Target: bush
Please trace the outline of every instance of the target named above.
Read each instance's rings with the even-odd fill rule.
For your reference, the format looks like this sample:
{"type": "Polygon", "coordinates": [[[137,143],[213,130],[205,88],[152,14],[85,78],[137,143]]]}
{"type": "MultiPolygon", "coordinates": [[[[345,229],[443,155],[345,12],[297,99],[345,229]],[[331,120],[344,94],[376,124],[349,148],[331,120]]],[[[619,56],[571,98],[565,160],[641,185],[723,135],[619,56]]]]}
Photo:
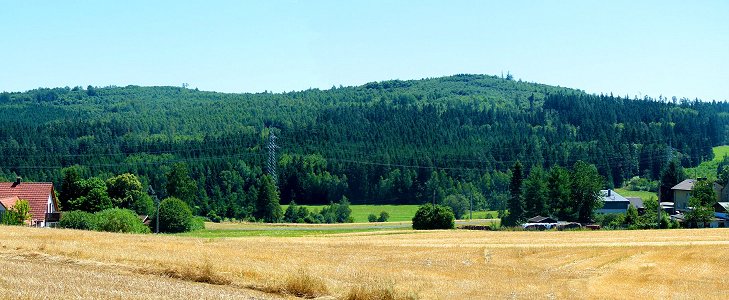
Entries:
{"type": "Polygon", "coordinates": [[[216,211],[212,210],[208,212],[207,216],[210,221],[215,223],[219,223],[223,220],[222,219],[221,217],[217,215],[216,211]]]}
{"type": "Polygon", "coordinates": [[[95,214],[98,221],[97,231],[132,233],[150,233],[150,229],[145,225],[142,222],[134,211],[127,209],[111,208],[99,212],[95,214]]]}
{"type": "Polygon", "coordinates": [[[162,201],[159,208],[159,226],[160,232],[175,233],[188,231],[191,229],[192,213],[188,205],[180,199],[172,197],[169,197],[162,201]]]}
{"type": "Polygon", "coordinates": [[[97,230],[98,224],[98,218],[94,214],[82,211],[71,211],[62,213],[61,219],[59,221],[58,226],[61,228],[77,229],[86,230],[97,230]]]}
{"type": "Polygon", "coordinates": [[[378,220],[377,216],[373,213],[372,213],[368,215],[368,221],[371,222],[378,222],[378,220]]]}
{"type": "Polygon", "coordinates": [[[412,220],[413,224],[412,225],[413,229],[419,230],[428,229],[454,229],[454,215],[450,207],[438,205],[423,205],[418,210],[412,220]]]}
{"type": "Polygon", "coordinates": [[[346,197],[342,197],[339,203],[330,202],[329,206],[323,207],[320,213],[322,217],[322,223],[352,223],[353,219],[351,216],[351,208],[349,207],[350,203],[346,197]]]}
{"type": "Polygon", "coordinates": [[[26,221],[30,219],[30,210],[29,201],[21,199],[15,203],[15,205],[11,207],[2,214],[0,222],[6,225],[22,225],[26,224],[26,221]]]}
{"type": "Polygon", "coordinates": [[[382,211],[381,210],[380,215],[377,221],[380,222],[387,222],[390,216],[386,211],[382,211]]]}
{"type": "Polygon", "coordinates": [[[205,219],[204,217],[196,216],[192,218],[190,224],[190,231],[193,231],[205,229],[205,219]]]}

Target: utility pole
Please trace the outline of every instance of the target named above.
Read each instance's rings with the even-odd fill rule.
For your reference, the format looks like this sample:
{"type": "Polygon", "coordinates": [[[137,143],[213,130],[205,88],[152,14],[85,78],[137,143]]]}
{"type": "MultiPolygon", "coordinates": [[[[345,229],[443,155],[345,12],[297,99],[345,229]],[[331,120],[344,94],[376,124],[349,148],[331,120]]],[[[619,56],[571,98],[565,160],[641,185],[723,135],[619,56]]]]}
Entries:
{"type": "Polygon", "coordinates": [[[267,163],[267,170],[268,174],[272,177],[273,181],[277,184],[277,177],[276,168],[277,164],[276,155],[276,149],[279,148],[276,143],[277,138],[274,132],[269,129],[269,138],[267,147],[269,152],[269,155],[267,163]]]}
{"type": "Polygon", "coordinates": [[[153,198],[156,208],[156,212],[155,219],[156,223],[155,232],[157,235],[159,232],[159,211],[160,203],[159,199],[151,185],[150,185],[148,189],[148,194],[153,198]]]}
{"type": "Polygon", "coordinates": [[[473,218],[473,192],[472,188],[469,189],[470,205],[470,220],[474,219],[473,218]]]}

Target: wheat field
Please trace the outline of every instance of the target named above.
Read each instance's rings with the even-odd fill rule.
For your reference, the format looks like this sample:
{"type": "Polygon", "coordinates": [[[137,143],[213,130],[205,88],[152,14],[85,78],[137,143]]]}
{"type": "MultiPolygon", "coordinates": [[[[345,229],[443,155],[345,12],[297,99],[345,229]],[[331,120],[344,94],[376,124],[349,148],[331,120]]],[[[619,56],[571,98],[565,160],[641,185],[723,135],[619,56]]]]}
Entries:
{"type": "Polygon", "coordinates": [[[487,232],[462,230],[419,232],[407,230],[370,232],[300,237],[255,237],[210,239],[189,237],[121,234],[55,229],[45,229],[2,226],[0,230],[0,298],[25,299],[38,298],[135,299],[270,299],[303,297],[327,299],[657,299],[726,299],[729,294],[729,229],[645,231],[507,232],[487,232]]]}

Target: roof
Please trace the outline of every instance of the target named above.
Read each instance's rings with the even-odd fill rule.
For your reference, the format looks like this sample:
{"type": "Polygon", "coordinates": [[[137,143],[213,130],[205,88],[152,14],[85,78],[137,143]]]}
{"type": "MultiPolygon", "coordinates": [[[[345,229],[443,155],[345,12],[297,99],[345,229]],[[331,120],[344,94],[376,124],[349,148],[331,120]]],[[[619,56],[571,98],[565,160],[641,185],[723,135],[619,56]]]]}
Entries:
{"type": "Polygon", "coordinates": [[[676,190],[691,191],[693,188],[693,186],[696,181],[695,179],[687,179],[683,181],[672,187],[672,190],[676,190]]]}
{"type": "Polygon", "coordinates": [[[617,193],[613,190],[601,190],[601,194],[603,197],[603,201],[609,202],[608,201],[626,202],[630,202],[629,200],[617,193]]]}
{"type": "MultiPolygon", "coordinates": [[[[687,179],[683,181],[672,187],[672,190],[677,190],[690,191],[692,190],[694,185],[698,180],[696,179],[687,179]]],[[[715,190],[722,190],[723,187],[719,184],[715,182],[714,181],[713,186],[715,190]]]]}
{"type": "Polygon", "coordinates": [[[48,197],[51,196],[56,209],[57,207],[52,183],[45,183],[23,182],[19,183],[13,182],[0,182],[0,198],[6,198],[15,196],[19,199],[27,200],[29,202],[31,219],[38,220],[45,220],[45,215],[47,212],[47,207],[48,197]]]}
{"type": "Polygon", "coordinates": [[[15,204],[19,199],[17,196],[2,196],[4,197],[0,197],[0,206],[7,210],[14,206],[15,204]]]}
{"type": "Polygon", "coordinates": [[[714,207],[716,208],[714,209],[719,209],[719,207],[723,208],[723,209],[725,212],[729,212],[729,202],[717,202],[714,207]]]}
{"type": "Polygon", "coordinates": [[[527,223],[557,223],[557,220],[553,219],[549,217],[536,216],[527,220],[527,223]]]}
{"type": "Polygon", "coordinates": [[[643,200],[639,197],[626,197],[627,200],[636,208],[644,208],[643,200]]]}

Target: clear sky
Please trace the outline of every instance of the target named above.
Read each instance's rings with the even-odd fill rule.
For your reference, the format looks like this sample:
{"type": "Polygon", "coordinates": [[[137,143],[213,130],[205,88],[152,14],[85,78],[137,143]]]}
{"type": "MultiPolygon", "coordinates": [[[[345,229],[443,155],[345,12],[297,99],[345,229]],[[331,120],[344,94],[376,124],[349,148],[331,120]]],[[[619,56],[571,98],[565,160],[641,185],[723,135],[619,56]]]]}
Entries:
{"type": "Polygon", "coordinates": [[[363,84],[367,82],[392,79],[416,79],[466,73],[499,75],[510,71],[516,79],[577,88],[593,93],[613,93],[617,95],[678,97],[729,100],[729,1],[606,1],[537,1],[415,1],[376,0],[292,1],[160,1],[156,0],[94,1],[0,1],[0,91],[23,91],[39,87],[130,85],[180,85],[187,82],[191,88],[225,92],[287,91],[363,84]]]}

